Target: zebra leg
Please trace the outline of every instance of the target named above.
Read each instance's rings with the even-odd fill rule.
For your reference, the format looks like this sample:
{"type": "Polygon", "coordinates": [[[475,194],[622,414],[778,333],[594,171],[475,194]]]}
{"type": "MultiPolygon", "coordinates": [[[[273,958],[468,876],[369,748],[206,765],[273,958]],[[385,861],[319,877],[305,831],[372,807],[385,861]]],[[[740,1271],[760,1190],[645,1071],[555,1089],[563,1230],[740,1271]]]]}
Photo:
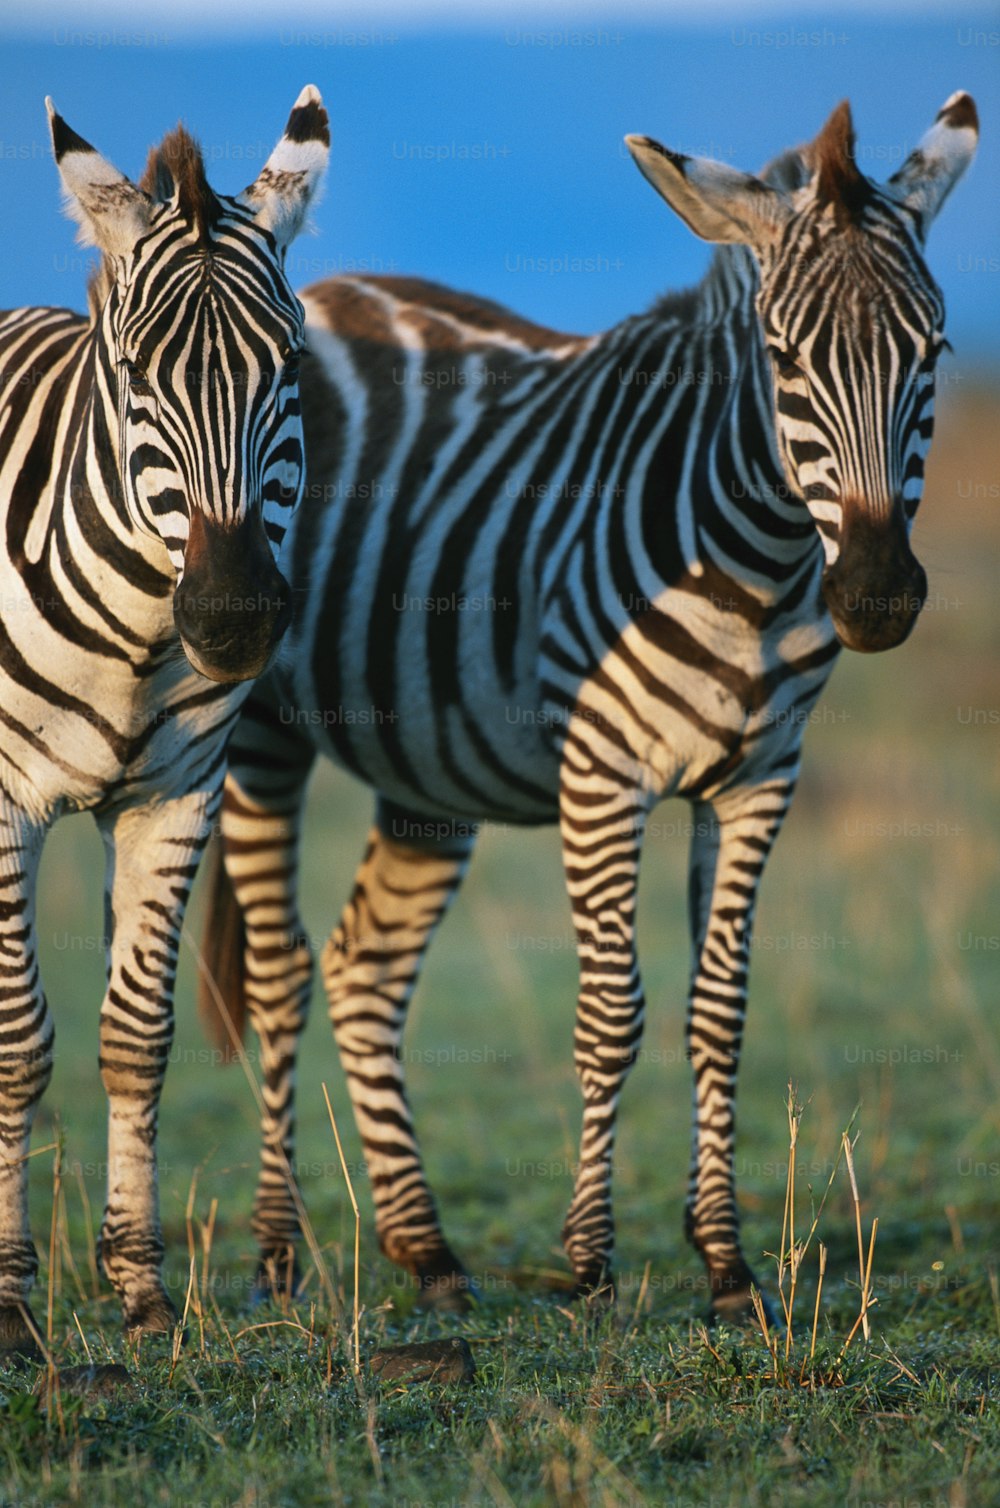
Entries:
{"type": "Polygon", "coordinates": [[[28,1299],[37,1272],[38,1260],[28,1221],[28,1156],[33,1115],[52,1074],[54,1027],[39,976],[35,930],[35,887],[45,828],[32,822],[0,795],[0,1067],[0,1361],[16,1356],[42,1359],[28,1324],[28,1299]]]}
{"type": "Polygon", "coordinates": [[[221,821],[226,869],[243,922],[242,984],[246,1009],[260,1043],[263,1109],[260,1165],[251,1226],[261,1254],[254,1287],[257,1300],[296,1290],[301,1282],[296,1253],[301,1234],[299,1212],[301,1201],[295,1170],[295,1069],[298,1046],[310,1004],[313,966],[310,945],[297,909],[297,885],[302,806],[315,752],[293,731],[281,725],[269,704],[256,691],[242,714],[230,747],[230,771],[225,784],[221,821]]]}
{"type": "Polygon", "coordinates": [[[442,1308],[465,1309],[472,1283],[443,1235],[432,1195],[427,1184],[406,1097],[400,1047],[406,1012],[427,945],[460,886],[474,842],[474,833],[464,824],[431,820],[380,799],[376,821],[348,903],[323,952],[322,967],[333,1026],[361,1137],[375,1205],[377,1235],[382,1252],[417,1278],[423,1302],[442,1308]]]}
{"type": "Polygon", "coordinates": [[[692,1161],[686,1211],[686,1233],[702,1256],[708,1271],[713,1316],[733,1321],[753,1319],[750,1285],[759,1287],[740,1247],[733,1169],[735,1092],[745,1013],[751,928],[759,881],[770,850],[787,811],[795,783],[776,778],[713,803],[694,803],[695,827],[689,870],[689,911],[693,950],[693,965],[686,1033],[694,1080],[692,1161]]]}
{"type": "Polygon", "coordinates": [[[614,1235],[611,1188],[617,1106],[625,1079],[635,1059],[643,1029],[644,1001],[634,944],[634,919],[639,859],[647,809],[646,795],[633,785],[623,786],[618,776],[593,762],[585,751],[568,745],[563,756],[560,802],[564,868],[577,937],[580,975],[574,1042],[574,1057],[584,1100],[580,1156],[573,1196],[561,1236],[575,1276],[578,1296],[611,1290],[614,1235]]]}
{"type": "Polygon", "coordinates": [[[218,798],[197,791],[161,803],[119,809],[97,817],[108,857],[105,897],[108,956],[108,986],[101,1012],[100,1071],[109,1102],[107,1197],[100,1241],[102,1264],[123,1305],[125,1327],[130,1332],[172,1330],[178,1313],[165,1291],[160,1271],[163,1254],[157,1187],[156,1137],[159,1100],[173,1036],[173,993],[184,910],[218,798]]]}

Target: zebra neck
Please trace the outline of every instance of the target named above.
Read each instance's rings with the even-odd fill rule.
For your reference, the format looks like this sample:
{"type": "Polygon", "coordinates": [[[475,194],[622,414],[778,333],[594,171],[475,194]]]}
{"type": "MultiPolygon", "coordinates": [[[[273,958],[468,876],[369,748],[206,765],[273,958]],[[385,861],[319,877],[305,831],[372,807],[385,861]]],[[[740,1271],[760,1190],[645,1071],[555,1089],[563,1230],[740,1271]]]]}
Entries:
{"type": "Polygon", "coordinates": [[[604,496],[604,545],[610,549],[613,534],[620,537],[623,508],[632,591],[647,598],[680,581],[718,581],[720,575],[763,602],[772,604],[785,593],[789,581],[820,562],[816,530],[803,501],[791,492],[780,463],[775,432],[770,374],[754,302],[757,280],[751,257],[740,248],[723,248],[703,282],[693,291],[664,299],[645,316],[624,323],[606,337],[615,354],[626,442],[621,448],[631,459],[604,496]]]}
{"type": "Polygon", "coordinates": [[[0,350],[9,345],[10,380],[0,398],[0,414],[6,417],[0,457],[0,477],[12,478],[4,487],[5,555],[31,601],[45,606],[51,625],[72,640],[78,635],[81,620],[89,614],[106,625],[112,619],[124,641],[136,647],[161,638],[170,628],[169,608],[173,582],[164,545],[138,531],[125,505],[120,462],[114,374],[102,352],[101,332],[66,310],[31,309],[20,312],[0,334],[0,350]]]}

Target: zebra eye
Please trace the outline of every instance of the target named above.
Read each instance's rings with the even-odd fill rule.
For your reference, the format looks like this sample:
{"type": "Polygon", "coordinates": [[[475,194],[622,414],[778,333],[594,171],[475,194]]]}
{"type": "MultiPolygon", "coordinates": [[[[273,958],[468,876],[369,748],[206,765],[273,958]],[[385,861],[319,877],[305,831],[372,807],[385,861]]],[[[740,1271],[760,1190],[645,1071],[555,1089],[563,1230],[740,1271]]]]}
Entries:
{"type": "Polygon", "coordinates": [[[133,395],[140,397],[152,396],[152,391],[144,369],[134,362],[126,359],[121,364],[127,375],[130,390],[133,395]]]}
{"type": "Polygon", "coordinates": [[[281,353],[281,357],[284,364],[283,373],[284,381],[296,381],[299,375],[301,351],[288,345],[284,347],[281,353]]]}
{"type": "Polygon", "coordinates": [[[789,376],[799,374],[801,370],[798,360],[794,353],[770,343],[767,349],[778,370],[782,375],[789,376]]]}

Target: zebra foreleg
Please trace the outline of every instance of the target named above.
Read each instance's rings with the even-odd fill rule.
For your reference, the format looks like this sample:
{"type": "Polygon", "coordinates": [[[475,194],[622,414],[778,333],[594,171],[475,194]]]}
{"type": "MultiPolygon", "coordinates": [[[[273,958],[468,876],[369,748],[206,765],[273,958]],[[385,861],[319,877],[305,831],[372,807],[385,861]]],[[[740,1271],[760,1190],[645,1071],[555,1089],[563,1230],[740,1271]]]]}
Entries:
{"type": "Polygon", "coordinates": [[[241,997],[260,1042],[263,1109],[260,1165],[251,1226],[261,1254],[254,1289],[258,1299],[299,1289],[300,1277],[296,1253],[301,1234],[301,1199],[295,1169],[295,1065],[300,1037],[306,1022],[312,987],[312,953],[297,907],[298,854],[305,786],[314,753],[266,716],[266,708],[255,703],[238,727],[231,750],[231,769],[223,792],[222,829],[226,870],[243,924],[243,956],[233,962],[242,975],[241,997]]]}
{"type": "Polygon", "coordinates": [[[28,1301],[39,1264],[28,1221],[28,1156],[33,1115],[52,1074],[54,1027],[39,976],[34,918],[36,877],[45,828],[30,822],[18,809],[0,797],[0,1091],[0,1362],[17,1356],[42,1359],[31,1329],[28,1301]]]}
{"type": "Polygon", "coordinates": [[[123,1304],[125,1328],[130,1332],[172,1330],[178,1314],[164,1287],[161,1274],[163,1243],[159,1214],[156,1144],[158,1106],[173,1035],[173,994],[184,911],[218,797],[196,792],[152,805],[131,807],[97,818],[107,851],[106,900],[108,963],[108,986],[101,1012],[100,1071],[109,1102],[107,1198],[100,1238],[102,1265],[123,1304]]]}
{"type": "Polygon", "coordinates": [[[617,1109],[624,1080],[636,1057],[643,1029],[644,1001],[635,949],[634,918],[639,860],[648,802],[637,786],[622,786],[619,776],[594,762],[584,750],[564,751],[560,804],[564,867],[577,937],[580,977],[573,1052],[584,1100],[581,1148],[572,1201],[561,1234],[580,1296],[611,1292],[614,1233],[611,1186],[617,1109]]]}
{"type": "Polygon", "coordinates": [[[686,1214],[686,1232],[707,1265],[713,1317],[738,1322],[754,1318],[750,1286],[759,1287],[740,1247],[733,1169],[735,1092],[745,1015],[751,926],[760,876],[793,794],[792,781],[776,780],[728,796],[714,805],[695,803],[695,831],[690,855],[689,908],[694,957],[686,1033],[694,1080],[692,1159],[686,1214]]]}
{"type": "Polygon", "coordinates": [[[474,1286],[444,1237],[422,1164],[406,1094],[400,1050],[407,1008],[428,944],[461,883],[476,836],[468,825],[434,820],[380,800],[377,819],[355,881],[353,894],[323,952],[322,967],[334,1030],[362,1142],[375,1205],[377,1237],[383,1253],[418,1279],[423,1302],[442,1308],[465,1308],[474,1286]]]}

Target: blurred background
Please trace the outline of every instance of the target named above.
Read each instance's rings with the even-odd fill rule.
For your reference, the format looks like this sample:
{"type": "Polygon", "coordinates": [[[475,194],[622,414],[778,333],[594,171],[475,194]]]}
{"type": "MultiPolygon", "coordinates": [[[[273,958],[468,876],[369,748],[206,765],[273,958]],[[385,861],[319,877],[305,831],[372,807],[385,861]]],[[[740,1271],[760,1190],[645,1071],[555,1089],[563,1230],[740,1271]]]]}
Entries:
{"type": "MultiPolygon", "coordinates": [[[[840,98],[852,100],[862,169],[881,180],[898,168],[953,90],[969,89],[983,117],[980,155],[931,230],[927,259],[945,294],[954,353],[941,363],[938,433],[914,543],[930,574],[931,598],[913,638],[889,659],[843,656],[808,734],[803,783],[764,883],[755,941],[737,1167],[751,1253],[777,1240],[788,1143],[782,1099],[790,1076],[809,1106],[802,1153],[820,1184],[854,1104],[862,1100],[859,1166],[898,1296],[960,1253],[995,1243],[998,1192],[1000,938],[997,583],[1000,578],[1000,20],[993,6],[500,5],[280,5],[271,19],[240,4],[85,6],[7,0],[0,23],[6,72],[0,107],[0,178],[5,215],[0,302],[83,305],[88,253],[61,214],[42,101],[49,93],[72,126],[135,177],[150,145],[181,118],[202,141],[213,185],[235,193],[258,173],[303,83],[319,85],[331,116],[333,155],[326,198],[288,260],[295,285],[347,271],[419,274],[493,297],[548,325],[590,333],[699,278],[710,256],[639,178],[621,142],[629,130],[749,169],[816,133],[840,98]]],[[[571,1057],[575,964],[556,833],[486,829],[467,886],[432,953],[407,1038],[413,1099],[449,1230],[472,1264],[558,1266],[558,1230],[569,1193],[579,1114],[571,1057]]],[[[699,1272],[680,1237],[690,1087],[682,1036],[688,953],[684,904],[687,808],[670,803],[651,824],[640,909],[643,967],[651,1007],[646,1043],[625,1097],[618,1191],[622,1265],[699,1272]]],[[[57,1021],[57,1069],[35,1140],[65,1127],[71,1221],[102,1202],[104,1105],[95,1061],[102,978],[100,848],[87,817],[60,822],[45,855],[40,913],[42,962],[57,1021]]],[[[193,945],[202,924],[196,891],[178,994],[178,1036],[164,1100],[162,1146],[166,1233],[183,1282],[183,1214],[194,1167],[200,1167],[199,1207],[219,1198],[218,1235],[238,1271],[252,1263],[246,1218],[253,1179],[256,1109],[240,1071],[218,1072],[193,1020],[193,945]]],[[[303,1056],[301,1174],[321,1242],[339,1252],[352,1224],[318,1086],[330,1082],[367,1220],[370,1202],[320,997],[303,1056]]],[[[318,947],[345,901],[369,817],[369,795],[345,776],[321,769],[312,789],[302,909],[318,947]]],[[[365,1249],[382,1289],[390,1280],[366,1223],[365,1249]]],[[[34,1192],[39,1223],[51,1187],[38,1164],[34,1192]]]]}

